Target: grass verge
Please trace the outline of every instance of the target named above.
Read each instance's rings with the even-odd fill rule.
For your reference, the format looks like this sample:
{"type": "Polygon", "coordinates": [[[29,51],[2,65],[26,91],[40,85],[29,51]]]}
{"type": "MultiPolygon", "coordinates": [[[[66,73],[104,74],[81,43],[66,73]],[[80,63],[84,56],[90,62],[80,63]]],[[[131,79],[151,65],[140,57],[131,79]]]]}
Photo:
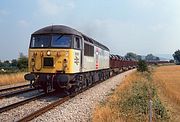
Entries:
{"type": "Polygon", "coordinates": [[[150,73],[142,73],[134,72],[134,73],[126,77],[121,85],[119,85],[117,89],[114,91],[112,95],[108,96],[107,100],[106,101],[102,101],[95,109],[93,113],[93,122],[107,122],[112,121],[116,122],[123,121],[131,121],[129,122],[135,121],[139,122],[140,121],[149,121],[149,102],[150,98],[151,98],[153,102],[152,109],[153,117],[153,121],[169,121],[169,114],[163,103],[161,101],[157,93],[158,93],[157,90],[152,81],[152,78],[150,73]]]}
{"type": "Polygon", "coordinates": [[[20,73],[4,74],[1,74],[0,77],[0,86],[13,84],[23,82],[25,82],[24,77],[25,72],[24,74],[24,72],[20,72],[20,73]]]}

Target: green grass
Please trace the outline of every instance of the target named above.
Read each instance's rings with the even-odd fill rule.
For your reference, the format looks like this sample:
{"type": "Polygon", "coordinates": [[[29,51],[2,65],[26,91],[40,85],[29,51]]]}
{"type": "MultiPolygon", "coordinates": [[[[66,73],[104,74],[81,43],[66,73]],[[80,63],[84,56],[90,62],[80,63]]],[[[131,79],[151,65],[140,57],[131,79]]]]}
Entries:
{"type": "Polygon", "coordinates": [[[152,84],[153,83],[148,83],[144,81],[137,81],[133,83],[131,89],[123,93],[122,92],[123,98],[116,104],[118,104],[119,110],[122,113],[126,115],[130,118],[132,118],[137,121],[146,121],[148,117],[149,113],[149,107],[150,95],[151,97],[153,102],[153,108],[154,120],[162,121],[168,120],[168,114],[166,109],[159,98],[157,94],[157,90],[156,89],[152,84]],[[150,94],[151,92],[151,95],[150,94]]]}

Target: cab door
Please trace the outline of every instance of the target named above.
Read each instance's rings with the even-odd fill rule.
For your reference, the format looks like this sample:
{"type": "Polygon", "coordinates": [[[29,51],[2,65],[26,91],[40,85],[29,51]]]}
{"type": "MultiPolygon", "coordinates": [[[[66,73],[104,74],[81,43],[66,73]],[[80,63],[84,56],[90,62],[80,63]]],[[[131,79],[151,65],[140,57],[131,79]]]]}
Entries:
{"type": "Polygon", "coordinates": [[[79,71],[77,72],[82,72],[82,41],[81,37],[77,36],[75,36],[74,41],[74,68],[75,72],[79,71]]]}

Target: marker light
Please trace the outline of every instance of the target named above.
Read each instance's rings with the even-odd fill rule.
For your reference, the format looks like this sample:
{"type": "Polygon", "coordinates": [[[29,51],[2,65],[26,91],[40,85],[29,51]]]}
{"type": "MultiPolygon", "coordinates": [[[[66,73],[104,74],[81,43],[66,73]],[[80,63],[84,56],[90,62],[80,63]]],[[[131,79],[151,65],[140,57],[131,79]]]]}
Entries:
{"type": "Polygon", "coordinates": [[[35,52],[34,51],[33,56],[36,56],[37,54],[37,52],[35,52]]]}
{"type": "Polygon", "coordinates": [[[43,56],[43,52],[40,53],[41,57],[43,56]]]}
{"type": "Polygon", "coordinates": [[[61,56],[59,51],[58,53],[57,51],[57,57],[60,57],[61,56]]]}

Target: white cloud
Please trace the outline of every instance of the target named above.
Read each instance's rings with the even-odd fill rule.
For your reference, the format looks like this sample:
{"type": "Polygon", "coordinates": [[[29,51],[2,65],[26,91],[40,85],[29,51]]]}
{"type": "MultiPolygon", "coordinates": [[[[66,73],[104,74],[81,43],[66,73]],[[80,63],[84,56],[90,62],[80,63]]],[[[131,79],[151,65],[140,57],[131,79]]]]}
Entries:
{"type": "Polygon", "coordinates": [[[30,25],[30,23],[28,21],[24,20],[20,20],[17,22],[18,26],[25,28],[29,27],[30,25]]]}

